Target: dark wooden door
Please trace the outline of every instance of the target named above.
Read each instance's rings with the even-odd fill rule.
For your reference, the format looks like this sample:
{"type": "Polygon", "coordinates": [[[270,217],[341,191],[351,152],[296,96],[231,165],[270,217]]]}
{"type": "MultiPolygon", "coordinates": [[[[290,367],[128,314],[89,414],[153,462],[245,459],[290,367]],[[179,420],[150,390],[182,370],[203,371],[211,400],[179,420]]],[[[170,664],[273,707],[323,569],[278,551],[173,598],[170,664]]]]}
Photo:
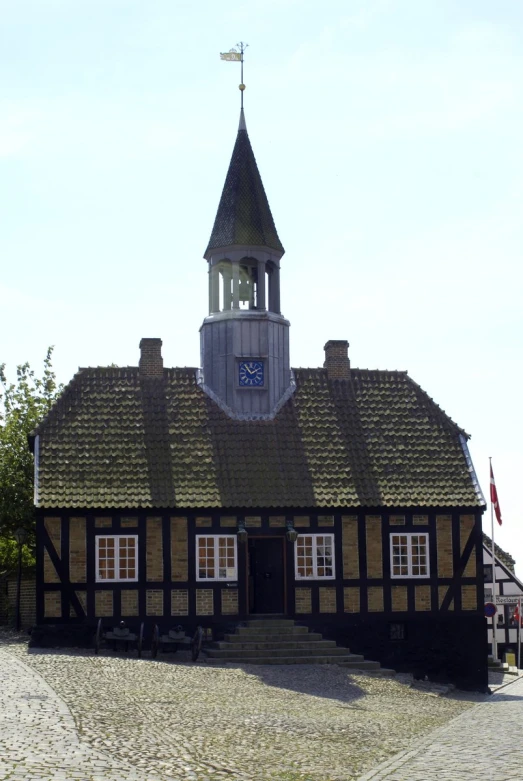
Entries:
{"type": "Polygon", "coordinates": [[[249,602],[250,612],[260,614],[280,614],[284,612],[284,579],[283,538],[272,538],[264,539],[258,538],[249,540],[249,602]]]}

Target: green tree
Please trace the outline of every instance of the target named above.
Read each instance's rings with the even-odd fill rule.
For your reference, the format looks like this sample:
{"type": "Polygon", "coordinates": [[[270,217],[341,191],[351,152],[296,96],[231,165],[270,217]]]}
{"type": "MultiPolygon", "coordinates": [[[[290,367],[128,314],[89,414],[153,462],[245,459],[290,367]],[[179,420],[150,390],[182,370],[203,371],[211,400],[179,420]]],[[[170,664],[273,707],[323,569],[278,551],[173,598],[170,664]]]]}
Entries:
{"type": "Polygon", "coordinates": [[[34,462],[28,446],[28,436],[47,413],[64,386],[57,384],[52,365],[52,346],[45,357],[42,377],[37,377],[28,363],[17,366],[15,383],[8,383],[5,371],[5,364],[0,364],[0,574],[16,570],[17,546],[13,539],[13,532],[20,527],[26,531],[26,542],[23,549],[23,563],[26,568],[34,563],[35,528],[35,510],[33,502],[34,462]]]}

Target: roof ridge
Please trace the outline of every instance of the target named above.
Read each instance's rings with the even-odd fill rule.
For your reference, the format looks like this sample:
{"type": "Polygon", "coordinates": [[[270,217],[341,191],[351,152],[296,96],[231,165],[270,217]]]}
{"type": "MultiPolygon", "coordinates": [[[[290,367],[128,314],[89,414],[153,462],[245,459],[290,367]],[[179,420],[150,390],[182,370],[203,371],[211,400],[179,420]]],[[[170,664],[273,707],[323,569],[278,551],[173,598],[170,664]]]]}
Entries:
{"type": "Polygon", "coordinates": [[[451,418],[450,416],[419,384],[408,375],[407,378],[411,384],[417,388],[420,393],[424,396],[439,413],[449,423],[467,439],[470,439],[470,435],[451,418]]]}

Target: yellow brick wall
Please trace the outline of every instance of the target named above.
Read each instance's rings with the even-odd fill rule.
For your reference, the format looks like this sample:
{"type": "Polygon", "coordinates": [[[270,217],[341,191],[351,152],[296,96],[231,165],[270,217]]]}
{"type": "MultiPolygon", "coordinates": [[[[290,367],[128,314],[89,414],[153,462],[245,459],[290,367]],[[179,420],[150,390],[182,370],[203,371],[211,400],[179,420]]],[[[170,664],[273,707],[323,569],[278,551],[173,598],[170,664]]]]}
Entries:
{"type": "Polygon", "coordinates": [[[319,609],[320,613],[336,613],[336,587],[319,587],[319,609]]]}
{"type": "Polygon", "coordinates": [[[46,618],[60,618],[62,614],[61,607],[61,593],[58,591],[49,592],[47,590],[44,594],[44,614],[46,618]]]}
{"type": "Polygon", "coordinates": [[[478,606],[477,601],[477,593],[476,586],[472,585],[464,585],[461,592],[462,604],[462,610],[477,610],[478,606]]]}
{"type": "Polygon", "coordinates": [[[403,515],[391,515],[389,518],[389,524],[392,525],[397,526],[401,526],[405,525],[405,516],[403,515]]]}
{"type": "Polygon", "coordinates": [[[312,613],[312,606],[311,589],[309,588],[300,587],[295,589],[295,613],[312,613]]]}
{"type": "Polygon", "coordinates": [[[428,515],[413,515],[413,525],[428,525],[428,515]]]}
{"type": "Polygon", "coordinates": [[[214,615],[214,594],[212,589],[196,589],[196,615],[214,615]]]}
{"type": "Polygon", "coordinates": [[[440,515],[436,517],[437,545],[438,577],[452,577],[453,573],[453,559],[452,536],[452,520],[450,515],[440,515]]]}
{"type": "Polygon", "coordinates": [[[245,516],[244,520],[246,528],[252,528],[261,527],[262,521],[261,516],[245,516]]]}
{"type": "MultiPolygon", "coordinates": [[[[55,550],[59,558],[61,558],[61,519],[54,517],[46,517],[44,520],[44,526],[48,533],[55,550]]],[[[56,583],[60,582],[58,575],[46,549],[44,555],[44,582],[49,583],[56,583]]]]}
{"type": "Polygon", "coordinates": [[[310,525],[310,517],[308,516],[295,516],[294,519],[294,527],[297,528],[309,527],[310,525]]]}
{"type": "Polygon", "coordinates": [[[148,517],[146,520],[146,575],[148,581],[155,581],[160,582],[164,580],[163,564],[162,519],[157,517],[148,517]]]}
{"type": "Polygon", "coordinates": [[[163,616],[164,612],[163,605],[163,591],[159,589],[148,589],[146,592],[146,616],[163,616]]]}
{"type": "Polygon", "coordinates": [[[345,579],[354,578],[359,578],[360,575],[359,566],[358,529],[358,520],[356,516],[342,516],[342,547],[343,569],[343,576],[345,579]]]}
{"type": "Polygon", "coordinates": [[[329,526],[334,526],[334,516],[332,515],[318,515],[318,525],[322,527],[329,526]]]}
{"type": "Polygon", "coordinates": [[[95,527],[98,528],[111,528],[112,526],[112,517],[96,517],[95,520],[95,527]]]}
{"type": "Polygon", "coordinates": [[[368,599],[368,612],[383,612],[384,608],[383,595],[383,587],[376,587],[368,587],[367,593],[368,599]]]}
{"type": "MultiPolygon", "coordinates": [[[[85,614],[87,613],[87,595],[86,591],[74,591],[83,609],[85,614]]],[[[69,615],[71,618],[75,619],[77,618],[77,614],[72,604],[70,604],[69,615]]]]}
{"type": "MultiPolygon", "coordinates": [[[[460,553],[463,554],[465,546],[475,526],[475,519],[474,515],[460,515],[460,553]]],[[[476,577],[476,551],[474,547],[468,561],[463,574],[464,577],[476,577]]]]}
{"type": "Polygon", "coordinates": [[[188,581],[188,529],[187,518],[175,517],[171,517],[170,522],[171,546],[171,577],[172,581],[188,581]]]}
{"type": "MultiPolygon", "coordinates": [[[[439,606],[440,608],[447,593],[449,588],[449,586],[439,586],[438,589],[438,594],[439,606]]],[[[449,606],[448,610],[454,610],[454,599],[452,599],[449,606]]]]}
{"type": "Polygon", "coordinates": [[[171,592],[171,615],[173,616],[188,615],[189,611],[188,596],[188,589],[173,589],[171,592]]]}
{"type": "Polygon", "coordinates": [[[196,527],[211,527],[212,525],[212,518],[207,516],[205,517],[197,517],[195,521],[196,527]]]}
{"type": "Polygon", "coordinates": [[[125,589],[121,593],[121,612],[122,616],[129,617],[138,616],[139,614],[138,590],[134,589],[130,590],[125,589]]]}
{"type": "Polygon", "coordinates": [[[269,519],[269,526],[272,527],[285,527],[286,525],[286,521],[285,516],[270,516],[269,519]]]}
{"type": "Polygon", "coordinates": [[[237,520],[236,516],[221,516],[220,519],[220,527],[225,528],[236,528],[237,524],[237,520]]]}
{"type": "Polygon", "coordinates": [[[239,613],[238,602],[238,588],[230,589],[223,588],[221,592],[221,612],[225,615],[235,615],[239,613]]]}
{"type": "Polygon", "coordinates": [[[415,611],[431,611],[431,590],[429,585],[415,585],[415,611]]]}
{"type": "Polygon", "coordinates": [[[408,610],[408,596],[407,587],[403,585],[393,585],[391,590],[392,598],[392,612],[404,612],[408,610]]]}
{"type": "Polygon", "coordinates": [[[95,615],[97,618],[104,617],[112,617],[114,613],[113,604],[113,590],[95,590],[95,615]]]}
{"type": "Polygon", "coordinates": [[[366,516],[366,538],[367,560],[367,576],[370,578],[381,578],[383,574],[382,555],[382,525],[380,516],[366,516]]]}
{"type": "Polygon", "coordinates": [[[86,582],[86,520],[82,517],[72,517],[70,520],[70,535],[69,554],[70,578],[71,582],[86,582]]]}
{"type": "Polygon", "coordinates": [[[344,587],[344,612],[351,613],[359,613],[361,608],[360,607],[360,587],[344,587]]]}
{"type": "Polygon", "coordinates": [[[43,559],[44,569],[44,583],[59,583],[60,581],[59,577],[48,553],[46,549],[44,549],[44,555],[43,559]]]}
{"type": "Polygon", "coordinates": [[[121,528],[136,528],[138,525],[138,518],[134,517],[122,517],[120,520],[120,524],[121,528]]]}

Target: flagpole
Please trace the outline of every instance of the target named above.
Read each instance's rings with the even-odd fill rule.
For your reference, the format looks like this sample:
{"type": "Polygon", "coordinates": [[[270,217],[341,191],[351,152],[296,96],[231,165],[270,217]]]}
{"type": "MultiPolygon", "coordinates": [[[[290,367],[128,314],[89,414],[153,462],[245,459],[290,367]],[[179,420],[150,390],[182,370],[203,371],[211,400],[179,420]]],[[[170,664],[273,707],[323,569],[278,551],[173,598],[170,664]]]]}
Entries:
{"type": "Polygon", "coordinates": [[[518,647],[517,662],[518,672],[521,668],[521,621],[522,617],[521,612],[521,606],[522,604],[521,599],[521,595],[518,602],[518,626],[517,637],[518,647]]]}
{"type": "MultiPolygon", "coordinates": [[[[491,531],[492,553],[492,591],[494,604],[496,604],[496,560],[495,553],[494,530],[494,515],[492,497],[491,495],[490,507],[491,511],[491,531]]],[[[492,655],[495,662],[498,662],[496,633],[497,625],[497,613],[492,618],[492,655]]],[[[491,457],[489,457],[489,463],[490,467],[489,474],[489,483],[492,472],[491,457]]]]}

